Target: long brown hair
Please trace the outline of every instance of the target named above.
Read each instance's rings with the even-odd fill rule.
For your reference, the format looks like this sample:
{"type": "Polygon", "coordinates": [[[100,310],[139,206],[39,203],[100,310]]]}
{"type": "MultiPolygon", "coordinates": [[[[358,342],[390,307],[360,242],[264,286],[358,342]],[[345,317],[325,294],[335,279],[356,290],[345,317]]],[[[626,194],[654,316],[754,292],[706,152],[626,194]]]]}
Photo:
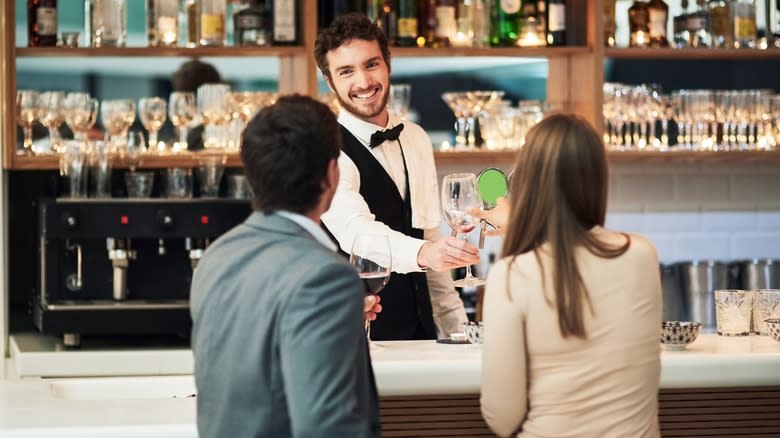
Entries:
{"type": "Polygon", "coordinates": [[[533,251],[541,269],[543,269],[539,253],[541,245],[548,242],[552,259],[552,279],[560,330],[563,337],[573,336],[584,339],[586,335],[584,325],[584,302],[593,311],[592,304],[575,259],[575,248],[582,246],[599,257],[612,258],[622,255],[629,248],[630,240],[620,246],[607,244],[588,231],[595,226],[604,226],[607,205],[608,173],[605,148],[599,136],[584,118],[571,114],[555,114],[544,119],[528,131],[525,144],[519,151],[510,185],[511,213],[502,252],[502,257],[510,257],[510,267],[517,255],[533,251]]]}

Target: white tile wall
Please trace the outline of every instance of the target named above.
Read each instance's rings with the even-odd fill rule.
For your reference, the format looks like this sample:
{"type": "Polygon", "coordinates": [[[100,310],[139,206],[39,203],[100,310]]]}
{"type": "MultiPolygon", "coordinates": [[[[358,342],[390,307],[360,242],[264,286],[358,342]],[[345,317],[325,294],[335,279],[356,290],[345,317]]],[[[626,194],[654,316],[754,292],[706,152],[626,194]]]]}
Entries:
{"type": "MultiPolygon", "coordinates": [[[[780,258],[780,165],[711,166],[695,164],[687,165],[654,164],[612,164],[611,169],[607,226],[613,229],[640,233],[651,239],[657,247],[660,259],[664,262],[697,259],[733,260],[756,257],[780,258]]],[[[439,176],[458,171],[478,172],[484,166],[472,165],[440,166],[439,176]]],[[[492,239],[486,245],[485,254],[500,252],[501,239],[492,239]]],[[[506,172],[511,169],[501,166],[506,172]]]]}

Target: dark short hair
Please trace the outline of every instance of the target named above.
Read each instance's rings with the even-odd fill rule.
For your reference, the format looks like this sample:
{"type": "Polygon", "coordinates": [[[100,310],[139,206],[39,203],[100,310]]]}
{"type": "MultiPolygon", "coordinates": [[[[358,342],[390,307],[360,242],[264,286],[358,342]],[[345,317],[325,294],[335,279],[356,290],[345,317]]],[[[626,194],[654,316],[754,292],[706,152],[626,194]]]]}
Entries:
{"type": "Polygon", "coordinates": [[[220,74],[214,66],[208,63],[193,59],[182,64],[173,74],[171,78],[172,86],[173,91],[191,92],[195,92],[199,86],[208,83],[220,83],[222,80],[220,74]]]}
{"type": "Polygon", "coordinates": [[[341,132],[334,113],[323,103],[303,95],[288,95],[278,99],[276,103],[261,110],[248,124],[242,135],[240,155],[247,177],[254,194],[253,207],[265,213],[270,213],[277,210],[285,210],[303,214],[316,206],[322,193],[321,183],[325,178],[330,161],[338,158],[341,148],[341,132]]]}
{"type": "Polygon", "coordinates": [[[390,54],[387,36],[384,31],[369,19],[367,15],[360,13],[349,13],[336,17],[328,27],[321,31],[316,39],[314,52],[316,64],[324,76],[330,78],[329,66],[326,57],[327,53],[354,39],[360,39],[368,41],[377,41],[385,63],[390,69],[390,54]]]}

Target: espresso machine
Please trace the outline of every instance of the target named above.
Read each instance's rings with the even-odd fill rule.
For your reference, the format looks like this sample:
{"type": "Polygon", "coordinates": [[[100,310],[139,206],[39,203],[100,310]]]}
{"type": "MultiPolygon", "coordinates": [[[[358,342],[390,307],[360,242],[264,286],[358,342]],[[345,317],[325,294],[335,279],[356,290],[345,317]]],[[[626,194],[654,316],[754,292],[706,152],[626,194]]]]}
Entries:
{"type": "Polygon", "coordinates": [[[191,328],[189,309],[189,292],[193,270],[209,243],[247,218],[252,210],[247,200],[219,199],[122,198],[106,199],[76,199],[58,198],[40,201],[38,212],[38,286],[33,299],[33,314],[35,326],[43,333],[61,335],[66,346],[72,347],[80,345],[82,335],[131,335],[176,334],[187,336],[191,328]]]}

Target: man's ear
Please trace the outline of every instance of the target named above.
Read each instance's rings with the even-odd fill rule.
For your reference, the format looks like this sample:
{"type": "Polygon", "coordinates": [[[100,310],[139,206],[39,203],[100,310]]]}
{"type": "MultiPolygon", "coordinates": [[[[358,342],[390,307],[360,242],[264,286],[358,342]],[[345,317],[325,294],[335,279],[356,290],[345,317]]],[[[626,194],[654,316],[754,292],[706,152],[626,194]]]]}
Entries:
{"type": "Polygon", "coordinates": [[[323,78],[328,87],[330,91],[335,93],[335,90],[332,84],[331,79],[328,75],[324,75],[323,73],[323,78]]]}
{"type": "Polygon", "coordinates": [[[338,184],[340,176],[338,162],[338,158],[332,158],[329,162],[326,174],[325,182],[326,188],[334,190],[338,184]]]}

